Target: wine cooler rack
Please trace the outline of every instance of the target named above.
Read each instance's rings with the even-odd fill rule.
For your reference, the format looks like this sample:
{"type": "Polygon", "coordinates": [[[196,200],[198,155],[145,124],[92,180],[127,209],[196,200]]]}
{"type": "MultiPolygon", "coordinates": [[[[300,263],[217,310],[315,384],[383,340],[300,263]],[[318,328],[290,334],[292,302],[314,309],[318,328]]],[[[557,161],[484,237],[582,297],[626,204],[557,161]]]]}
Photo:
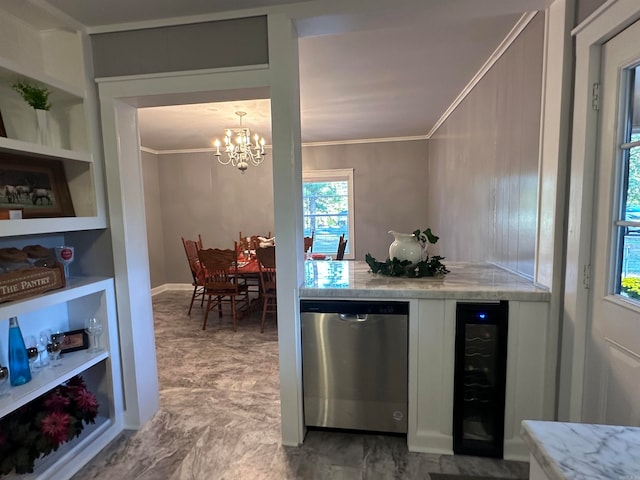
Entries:
{"type": "Polygon", "coordinates": [[[508,315],[508,301],[496,303],[458,303],[456,311],[456,323],[453,437],[454,453],[502,458],[503,454],[507,327],[508,315]]]}

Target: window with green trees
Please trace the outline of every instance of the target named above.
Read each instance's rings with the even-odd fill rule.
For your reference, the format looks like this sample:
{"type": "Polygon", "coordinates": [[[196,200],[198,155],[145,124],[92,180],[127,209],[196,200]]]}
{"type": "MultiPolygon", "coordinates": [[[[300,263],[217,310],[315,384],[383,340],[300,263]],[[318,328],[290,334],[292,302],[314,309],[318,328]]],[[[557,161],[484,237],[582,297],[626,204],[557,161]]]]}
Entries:
{"type": "Polygon", "coordinates": [[[336,254],[339,238],[343,233],[348,242],[344,258],[354,258],[353,211],[353,169],[338,169],[334,170],[303,171],[303,200],[304,236],[314,235],[313,252],[332,256],[336,254]]]}

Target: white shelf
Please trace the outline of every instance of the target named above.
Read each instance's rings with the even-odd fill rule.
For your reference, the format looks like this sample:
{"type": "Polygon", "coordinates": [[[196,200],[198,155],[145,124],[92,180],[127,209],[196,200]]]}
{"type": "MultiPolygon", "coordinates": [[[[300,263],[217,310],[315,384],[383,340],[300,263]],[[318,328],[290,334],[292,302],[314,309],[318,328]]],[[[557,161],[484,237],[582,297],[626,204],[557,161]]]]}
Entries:
{"type": "MultiPolygon", "coordinates": [[[[55,368],[50,366],[35,370],[31,381],[23,385],[9,388],[8,391],[9,395],[0,397],[0,418],[1,418],[33,400],[76,375],[80,374],[84,371],[108,357],[107,352],[90,353],[86,350],[74,352],[61,355],[61,366],[55,368]]],[[[6,385],[2,391],[6,392],[6,385]]]]}
{"type": "Polygon", "coordinates": [[[64,288],[50,291],[35,297],[0,304],[0,319],[7,319],[14,316],[18,316],[23,313],[34,311],[44,308],[62,303],[105,290],[112,284],[112,279],[103,277],[71,277],[64,288]]]}
{"type": "Polygon", "coordinates": [[[46,158],[62,160],[73,160],[83,162],[93,162],[92,155],[88,152],[76,151],[36,144],[15,139],[0,137],[0,152],[11,153],[19,155],[23,155],[27,154],[31,157],[46,158]]]}
{"type": "Polygon", "coordinates": [[[72,217],[44,218],[13,220],[0,220],[0,237],[11,237],[25,235],[32,235],[52,233],[102,229],[106,228],[106,219],[102,216],[96,216],[92,217],[72,217]]]}
{"type": "Polygon", "coordinates": [[[68,84],[37,69],[26,66],[13,61],[11,59],[0,57],[0,78],[6,79],[7,81],[12,82],[20,78],[26,77],[39,83],[44,84],[52,89],[52,94],[60,96],[64,99],[66,96],[69,99],[83,99],[85,96],[85,91],[75,86],[68,84]]]}

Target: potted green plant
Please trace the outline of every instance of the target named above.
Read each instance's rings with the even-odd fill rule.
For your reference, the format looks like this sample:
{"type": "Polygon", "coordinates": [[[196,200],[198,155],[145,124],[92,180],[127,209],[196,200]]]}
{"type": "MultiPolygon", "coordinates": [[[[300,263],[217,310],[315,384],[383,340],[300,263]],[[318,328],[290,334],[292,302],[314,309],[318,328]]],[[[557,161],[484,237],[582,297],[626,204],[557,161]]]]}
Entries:
{"type": "Polygon", "coordinates": [[[19,93],[22,97],[36,112],[37,126],[37,139],[40,144],[50,144],[48,121],[48,116],[47,112],[50,110],[51,106],[49,99],[51,92],[47,88],[35,85],[24,80],[19,80],[11,84],[12,89],[19,93]]]}
{"type": "Polygon", "coordinates": [[[27,103],[33,108],[37,110],[42,110],[49,111],[51,107],[51,103],[49,101],[50,90],[46,88],[37,86],[23,80],[19,80],[11,84],[12,89],[18,92],[27,103]]]}

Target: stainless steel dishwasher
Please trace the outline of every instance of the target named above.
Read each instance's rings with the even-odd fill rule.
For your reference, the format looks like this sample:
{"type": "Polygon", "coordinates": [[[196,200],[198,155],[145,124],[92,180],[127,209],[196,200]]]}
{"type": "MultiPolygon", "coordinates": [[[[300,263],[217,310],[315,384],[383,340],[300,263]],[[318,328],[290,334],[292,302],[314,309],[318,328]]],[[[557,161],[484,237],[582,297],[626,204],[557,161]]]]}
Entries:
{"type": "Polygon", "coordinates": [[[408,302],[346,301],[320,301],[302,300],[301,311],[304,411],[305,425],[310,426],[401,433],[407,433],[408,363],[408,302]]]}

